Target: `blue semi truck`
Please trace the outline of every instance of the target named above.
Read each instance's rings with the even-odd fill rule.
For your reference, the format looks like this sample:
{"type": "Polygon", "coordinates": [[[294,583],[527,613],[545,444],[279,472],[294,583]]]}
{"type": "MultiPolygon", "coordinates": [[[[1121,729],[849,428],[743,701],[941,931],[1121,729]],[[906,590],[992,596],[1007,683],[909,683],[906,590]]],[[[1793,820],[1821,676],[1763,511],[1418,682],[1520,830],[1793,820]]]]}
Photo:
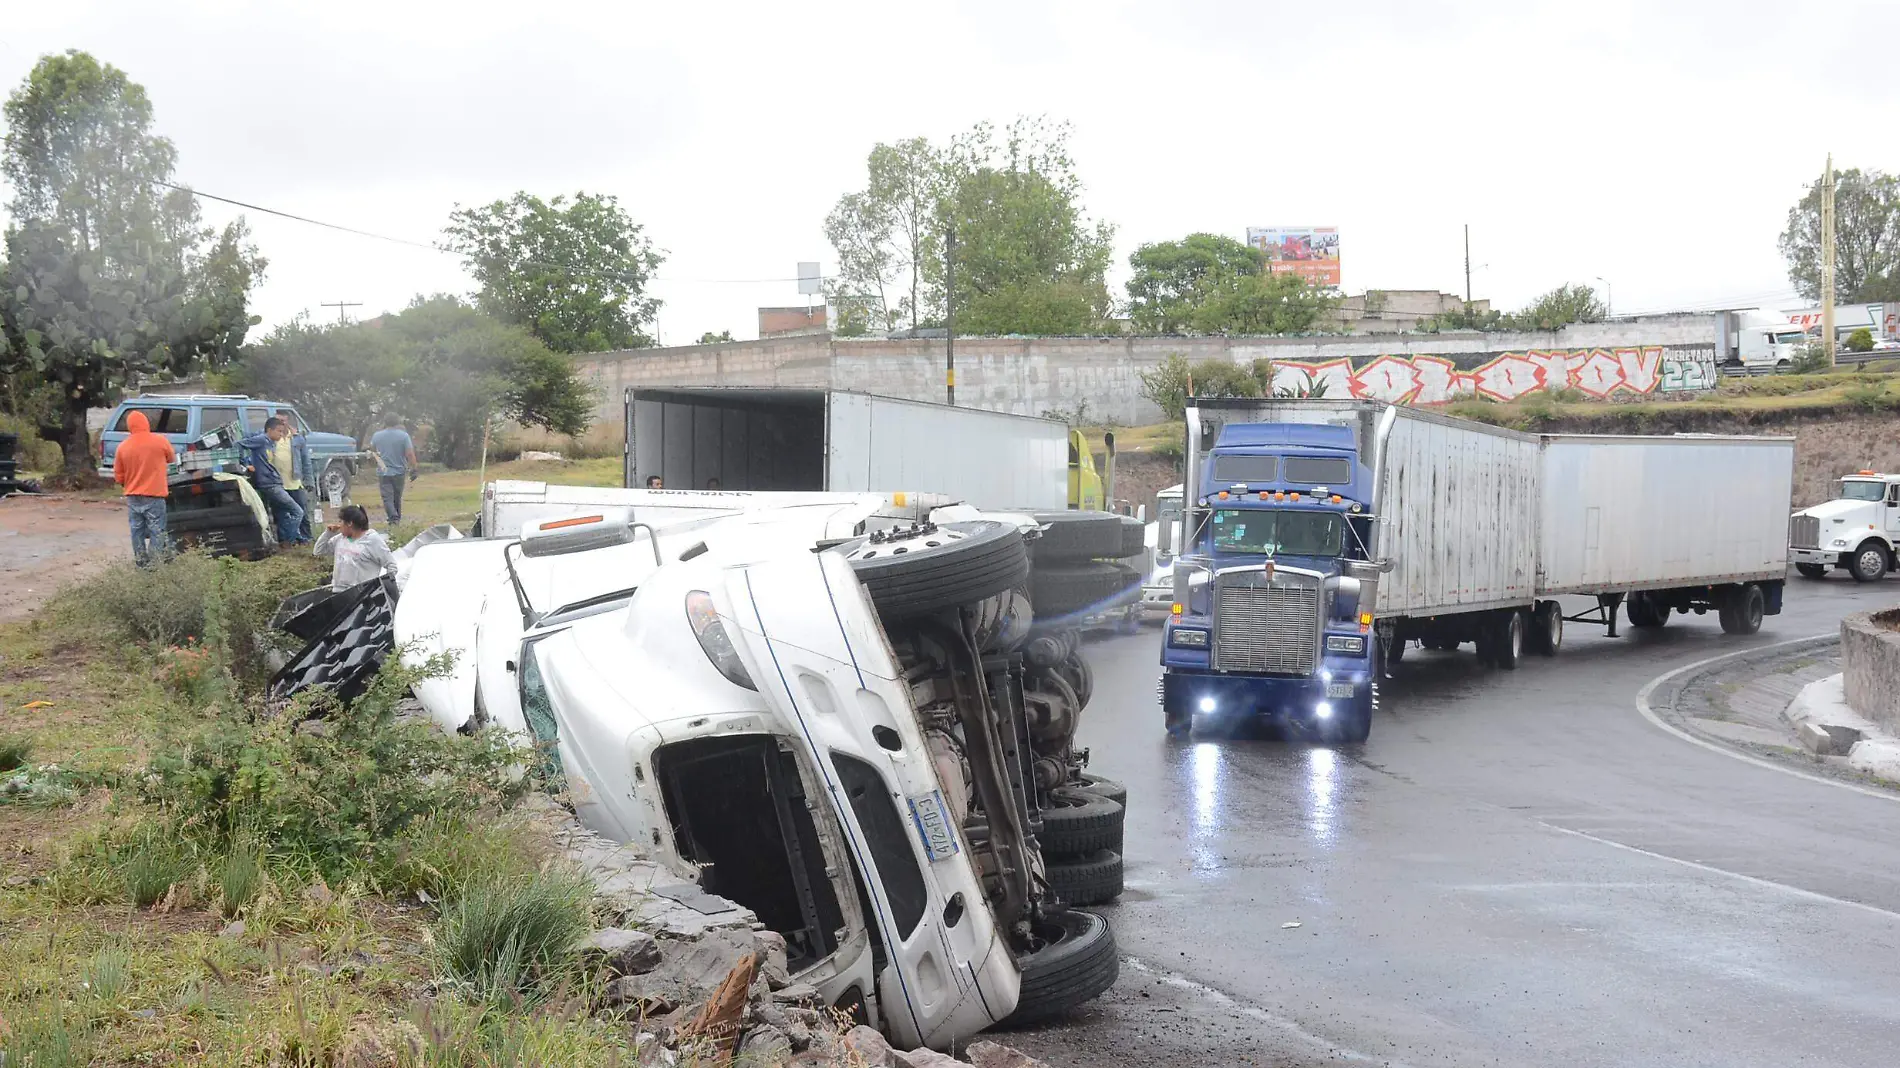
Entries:
{"type": "Polygon", "coordinates": [[[1412,643],[1442,652],[1474,643],[1481,662],[1511,670],[1527,652],[1556,655],[1567,621],[1603,625],[1613,638],[1620,609],[1634,628],[1660,628],[1675,614],[1716,613],[1727,633],[1750,634],[1781,607],[1793,465],[1793,439],[1710,436],[1534,435],[1382,402],[1317,400],[1196,400],[1187,411],[1187,468],[1172,603],[1164,625],[1159,695],[1168,731],[1183,734],[1198,717],[1270,715],[1333,741],[1365,741],[1380,687],[1412,643]],[[1594,599],[1567,614],[1559,595],[1594,599]]]}

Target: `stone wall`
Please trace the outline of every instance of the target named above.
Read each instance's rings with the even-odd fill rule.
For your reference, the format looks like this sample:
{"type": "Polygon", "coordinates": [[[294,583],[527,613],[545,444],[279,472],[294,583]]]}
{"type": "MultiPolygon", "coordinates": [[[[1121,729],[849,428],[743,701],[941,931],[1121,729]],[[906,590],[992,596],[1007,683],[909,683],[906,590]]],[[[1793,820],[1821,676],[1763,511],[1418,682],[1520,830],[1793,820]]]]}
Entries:
{"type": "Polygon", "coordinates": [[[1846,701],[1857,712],[1892,732],[1900,733],[1900,607],[1871,613],[1859,613],[1845,618],[1841,625],[1841,648],[1846,701]]]}
{"type": "MultiPolygon", "coordinates": [[[[1327,380],[1329,396],[1349,395],[1428,404],[1479,394],[1507,399],[1540,389],[1573,389],[1604,398],[1694,392],[1714,385],[1714,316],[1670,315],[1573,325],[1556,332],[1411,334],[1302,337],[1151,337],[1147,336],[958,338],[956,342],[957,403],[1029,416],[1086,406],[1087,417],[1133,426],[1158,422],[1159,410],[1140,395],[1140,374],[1178,353],[1193,362],[1220,360],[1251,367],[1255,360],[1269,359],[1287,380],[1327,380]]],[[[580,358],[581,371],[596,385],[601,419],[619,421],[624,390],[633,386],[726,385],[839,388],[928,401],[944,400],[945,342],[941,339],[844,339],[821,334],[709,345],[601,353],[580,358]]]]}

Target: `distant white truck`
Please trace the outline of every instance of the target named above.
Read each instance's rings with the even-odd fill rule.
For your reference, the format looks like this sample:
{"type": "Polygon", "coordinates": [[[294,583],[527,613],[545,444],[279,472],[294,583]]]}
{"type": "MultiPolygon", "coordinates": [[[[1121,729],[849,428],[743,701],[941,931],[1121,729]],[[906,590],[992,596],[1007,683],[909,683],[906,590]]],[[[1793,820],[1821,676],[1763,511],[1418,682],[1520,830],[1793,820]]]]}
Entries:
{"type": "Polygon", "coordinates": [[[1717,317],[1717,362],[1749,368],[1787,368],[1797,357],[1810,339],[1802,324],[1791,321],[1789,313],[1764,309],[1750,311],[1734,311],[1719,313],[1717,317]]]}
{"type": "Polygon", "coordinates": [[[1900,475],[1863,470],[1840,479],[1835,499],[1794,513],[1789,528],[1790,557],[1798,573],[1810,579],[1823,579],[1831,568],[1841,568],[1859,582],[1874,582],[1896,568],[1896,545],[1900,545],[1900,475]]]}

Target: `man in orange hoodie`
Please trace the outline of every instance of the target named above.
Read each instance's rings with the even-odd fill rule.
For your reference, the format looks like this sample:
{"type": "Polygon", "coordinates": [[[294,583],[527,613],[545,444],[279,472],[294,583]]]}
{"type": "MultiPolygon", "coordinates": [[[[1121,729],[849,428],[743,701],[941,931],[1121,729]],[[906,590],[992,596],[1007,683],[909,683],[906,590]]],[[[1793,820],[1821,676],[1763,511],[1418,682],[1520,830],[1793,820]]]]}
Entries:
{"type": "Polygon", "coordinates": [[[151,432],[148,417],[142,412],[134,410],[127,417],[126,426],[129,436],[115,449],[113,466],[115,481],[121,485],[128,510],[134,558],[140,567],[149,566],[166,552],[167,467],[177,459],[172,444],[164,436],[151,432]]]}

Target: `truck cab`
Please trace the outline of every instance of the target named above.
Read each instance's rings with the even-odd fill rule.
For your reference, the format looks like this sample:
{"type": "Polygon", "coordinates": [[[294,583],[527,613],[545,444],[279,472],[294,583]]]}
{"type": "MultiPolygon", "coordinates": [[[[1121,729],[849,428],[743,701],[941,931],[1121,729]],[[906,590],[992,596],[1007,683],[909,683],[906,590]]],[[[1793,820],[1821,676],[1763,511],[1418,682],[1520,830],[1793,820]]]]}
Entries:
{"type": "Polygon", "coordinates": [[[1900,475],[1861,470],[1840,480],[1833,500],[1793,513],[1789,528],[1790,558],[1801,576],[1821,580],[1833,567],[1846,571],[1857,581],[1868,582],[1880,579],[1896,567],[1896,546],[1900,544],[1900,475]]]}
{"type": "Polygon", "coordinates": [[[1786,368],[1797,358],[1810,339],[1801,323],[1791,322],[1786,314],[1764,311],[1731,313],[1723,320],[1726,336],[1720,343],[1722,362],[1749,368],[1786,368]]]}
{"type": "Polygon", "coordinates": [[[1363,740],[1369,730],[1377,659],[1370,607],[1377,568],[1372,560],[1374,475],[1360,457],[1348,426],[1277,423],[1231,423],[1223,427],[1203,463],[1189,464],[1196,491],[1175,563],[1173,599],[1164,623],[1162,701],[1170,732],[1183,732],[1196,714],[1264,713],[1351,741],[1363,740]]]}

